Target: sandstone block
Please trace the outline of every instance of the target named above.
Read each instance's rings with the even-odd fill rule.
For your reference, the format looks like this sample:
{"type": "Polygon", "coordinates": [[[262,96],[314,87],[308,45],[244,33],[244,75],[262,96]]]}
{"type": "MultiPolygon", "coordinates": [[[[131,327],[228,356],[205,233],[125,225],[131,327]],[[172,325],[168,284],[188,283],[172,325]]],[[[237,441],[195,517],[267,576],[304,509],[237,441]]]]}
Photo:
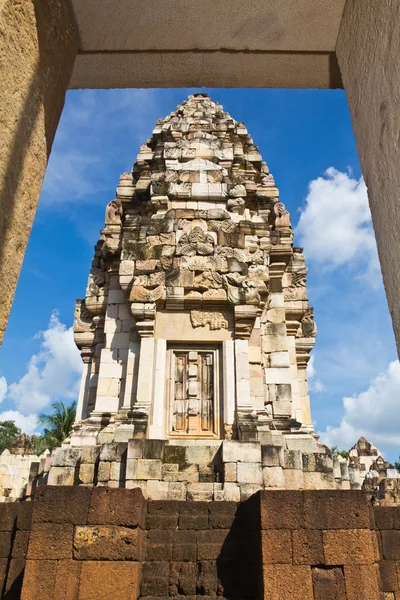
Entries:
{"type": "Polygon", "coordinates": [[[325,561],[327,565],[335,565],[339,564],[348,565],[368,565],[374,562],[375,558],[375,554],[372,536],[373,532],[369,530],[353,530],[347,529],[345,530],[339,530],[323,531],[323,541],[325,561]]]}
{"type": "Polygon", "coordinates": [[[98,472],[97,477],[99,482],[108,482],[110,479],[110,462],[107,462],[101,461],[98,466],[98,472]]]}
{"type": "Polygon", "coordinates": [[[45,523],[36,523],[32,529],[30,536],[27,558],[32,560],[59,559],[72,559],[72,548],[73,524],[45,523]]]}
{"type": "Polygon", "coordinates": [[[277,530],[270,529],[261,532],[262,536],[262,561],[264,565],[279,564],[292,564],[292,547],[291,530],[283,530],[281,529],[277,530]]]}
{"type": "Polygon", "coordinates": [[[36,492],[34,505],[33,518],[33,523],[71,523],[76,525],[85,524],[90,504],[92,489],[87,487],[74,486],[69,488],[56,487],[48,486],[39,486],[36,492]]]}
{"type": "Polygon", "coordinates": [[[184,482],[169,482],[168,487],[168,497],[170,500],[185,501],[187,494],[187,484],[184,482]]]}
{"type": "Polygon", "coordinates": [[[95,561],[83,561],[82,566],[78,600],[111,600],[137,600],[139,595],[141,564],[136,562],[120,562],[114,561],[110,562],[104,561],[99,562],[95,561]]]}
{"type": "Polygon", "coordinates": [[[260,463],[253,463],[237,462],[237,480],[239,484],[245,483],[256,484],[262,485],[263,481],[262,469],[260,463]]]}
{"type": "Polygon", "coordinates": [[[284,464],[287,469],[300,470],[302,469],[302,454],[300,450],[290,450],[284,449],[284,464]]]}
{"type": "Polygon", "coordinates": [[[285,489],[286,485],[285,481],[284,472],[280,466],[273,466],[269,467],[262,467],[263,484],[265,488],[276,488],[285,489]]]}
{"type": "Polygon", "coordinates": [[[293,564],[319,565],[324,564],[324,558],[322,532],[318,530],[303,530],[301,529],[292,531],[293,555],[293,564]]]}
{"type": "Polygon", "coordinates": [[[76,467],[77,464],[81,456],[81,448],[56,448],[53,453],[52,462],[53,467],[76,467]]]}
{"type": "Polygon", "coordinates": [[[237,463],[235,462],[231,462],[229,463],[224,463],[223,467],[224,469],[224,482],[236,482],[237,480],[237,463]]]}
{"type": "Polygon", "coordinates": [[[301,491],[277,490],[260,491],[261,529],[303,529],[303,495],[301,491]]]}
{"type": "Polygon", "coordinates": [[[23,585],[21,595],[21,600],[53,600],[55,584],[55,575],[57,567],[57,560],[27,560],[23,580],[23,585]]]}
{"type": "Polygon", "coordinates": [[[213,483],[189,483],[187,487],[187,494],[188,500],[203,501],[209,501],[213,499],[213,483]]]}
{"type": "Polygon", "coordinates": [[[284,471],[285,485],[285,489],[290,490],[298,490],[304,488],[304,473],[300,470],[285,469],[284,471]]]}
{"type": "Polygon", "coordinates": [[[79,526],[75,528],[73,543],[73,555],[76,560],[140,560],[142,551],[142,531],[140,528],[130,529],[125,527],[111,526],[79,526]]]}
{"type": "Polygon", "coordinates": [[[130,527],[144,527],[145,510],[146,504],[143,497],[142,491],[138,488],[130,490],[122,488],[111,489],[104,487],[98,487],[93,489],[87,520],[87,524],[94,525],[118,525],[130,527]]]}
{"type": "Polygon", "coordinates": [[[263,488],[262,484],[248,483],[242,483],[244,484],[240,484],[240,502],[243,502],[258,492],[263,489],[263,488]]]}
{"type": "Polygon", "coordinates": [[[147,485],[147,495],[149,500],[169,500],[169,482],[154,480],[149,478],[147,485]]]}
{"type": "Polygon", "coordinates": [[[119,482],[121,477],[121,462],[111,462],[110,465],[110,480],[115,481],[119,482]]]}
{"type": "Polygon", "coordinates": [[[166,442],[163,440],[159,440],[143,439],[143,459],[150,459],[161,460],[166,442]]]}
{"type": "Polygon", "coordinates": [[[257,442],[243,442],[224,440],[222,443],[222,462],[234,462],[257,463],[261,463],[261,445],[257,442]]]}
{"type": "Polygon", "coordinates": [[[284,451],[282,446],[262,445],[261,447],[261,451],[262,467],[275,467],[284,466],[284,451]]]}
{"type": "Polygon", "coordinates": [[[223,492],[224,500],[232,502],[240,502],[240,488],[236,483],[232,483],[226,482],[223,486],[223,492]]]}
{"type": "Polygon", "coordinates": [[[333,567],[329,569],[323,568],[312,568],[312,577],[314,592],[314,600],[346,600],[346,595],[344,575],[342,568],[338,567],[333,567]]]}
{"type": "Polygon", "coordinates": [[[268,598],[268,600],[314,600],[311,571],[311,566],[300,565],[274,564],[276,565],[264,565],[263,570],[264,594],[264,598],[268,598]]]}
{"type": "Polygon", "coordinates": [[[76,471],[75,467],[56,467],[52,466],[49,473],[48,481],[48,485],[55,486],[73,486],[75,482],[75,475],[76,471]]]}
{"type": "Polygon", "coordinates": [[[94,478],[95,469],[95,465],[93,464],[86,464],[82,463],[80,466],[79,471],[79,481],[84,484],[93,484],[94,478]]]}
{"type": "Polygon", "coordinates": [[[138,459],[130,458],[128,458],[126,464],[126,479],[129,480],[135,480],[137,477],[137,471],[138,459]]]}
{"type": "Polygon", "coordinates": [[[303,472],[304,484],[304,489],[316,491],[317,490],[336,490],[336,483],[333,472],[329,473],[311,472],[303,472]]]}
{"type": "Polygon", "coordinates": [[[143,480],[147,480],[152,479],[161,480],[162,466],[161,460],[149,459],[138,459],[137,474],[137,478],[143,480]]]}

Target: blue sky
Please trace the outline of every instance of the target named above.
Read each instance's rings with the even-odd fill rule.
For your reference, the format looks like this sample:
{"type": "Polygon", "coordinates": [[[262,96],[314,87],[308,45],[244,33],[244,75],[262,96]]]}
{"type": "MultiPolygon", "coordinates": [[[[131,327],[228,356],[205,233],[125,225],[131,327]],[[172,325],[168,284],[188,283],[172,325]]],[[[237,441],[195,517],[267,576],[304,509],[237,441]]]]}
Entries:
{"type": "MultiPolygon", "coordinates": [[[[318,337],[310,370],[312,413],[316,428],[326,443],[348,448],[363,434],[393,460],[400,454],[400,416],[397,405],[400,395],[400,376],[391,324],[376,256],[375,243],[346,100],[343,92],[318,90],[212,89],[207,92],[237,120],[244,122],[273,174],[296,231],[295,244],[303,245],[308,261],[308,289],[318,328],[318,337]]],[[[140,145],[149,137],[157,119],[165,116],[195,89],[149,90],[69,91],[55,141],[0,358],[0,418],[14,418],[26,431],[33,432],[37,412],[46,411],[51,400],[63,397],[68,401],[76,397],[81,359],[70,341],[75,299],[83,297],[94,246],[104,221],[105,206],[113,198],[120,174],[131,169],[140,145]]]]}

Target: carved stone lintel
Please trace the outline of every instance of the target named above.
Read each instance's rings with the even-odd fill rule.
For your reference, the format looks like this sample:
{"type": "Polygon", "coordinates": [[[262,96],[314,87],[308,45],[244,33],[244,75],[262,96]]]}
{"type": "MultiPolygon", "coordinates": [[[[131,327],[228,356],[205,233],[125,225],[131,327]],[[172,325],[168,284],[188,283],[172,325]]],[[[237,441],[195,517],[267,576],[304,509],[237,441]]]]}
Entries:
{"type": "Polygon", "coordinates": [[[215,330],[224,329],[228,328],[228,322],[224,316],[221,312],[196,310],[191,310],[190,314],[192,326],[195,328],[198,327],[203,327],[208,324],[211,330],[215,330]]]}

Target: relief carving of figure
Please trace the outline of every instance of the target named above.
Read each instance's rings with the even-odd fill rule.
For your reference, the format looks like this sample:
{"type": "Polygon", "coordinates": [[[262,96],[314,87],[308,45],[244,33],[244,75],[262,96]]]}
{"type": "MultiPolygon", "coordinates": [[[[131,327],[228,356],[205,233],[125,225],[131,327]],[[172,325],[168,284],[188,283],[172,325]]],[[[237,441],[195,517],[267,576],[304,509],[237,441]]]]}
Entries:
{"type": "Polygon", "coordinates": [[[95,330],[95,328],[92,317],[86,308],[84,300],[77,299],[76,302],[74,314],[75,320],[73,326],[73,333],[82,333],[95,330]]]}
{"type": "Polygon", "coordinates": [[[209,324],[210,330],[214,330],[225,329],[228,327],[228,322],[225,317],[221,312],[212,312],[192,310],[190,314],[192,326],[195,328],[198,327],[203,327],[209,324]]]}
{"type": "Polygon", "coordinates": [[[273,207],[275,219],[275,228],[285,228],[291,226],[290,219],[290,213],[286,210],[285,205],[281,202],[276,202],[273,207]]]}
{"type": "Polygon", "coordinates": [[[317,327],[314,321],[313,308],[308,308],[300,322],[300,326],[296,334],[296,337],[306,337],[304,338],[316,337],[317,333],[317,327]]]}
{"type": "Polygon", "coordinates": [[[121,224],[121,220],[123,212],[122,209],[122,205],[121,201],[116,199],[109,202],[106,208],[105,221],[105,225],[117,225],[121,224]]]}

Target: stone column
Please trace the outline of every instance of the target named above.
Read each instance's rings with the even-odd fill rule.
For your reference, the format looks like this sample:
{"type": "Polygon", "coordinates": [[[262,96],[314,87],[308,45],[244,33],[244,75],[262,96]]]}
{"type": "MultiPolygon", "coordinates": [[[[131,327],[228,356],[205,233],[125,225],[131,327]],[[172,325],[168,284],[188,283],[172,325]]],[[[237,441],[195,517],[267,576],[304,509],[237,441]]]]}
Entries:
{"type": "Polygon", "coordinates": [[[336,51],[353,123],[362,170],[368,189],[368,194],[384,282],[399,353],[400,349],[400,245],[399,241],[400,221],[400,146],[399,142],[400,120],[400,4],[391,0],[347,0],[339,33],[336,51]]]}
{"type": "Polygon", "coordinates": [[[0,5],[0,87],[0,248],[0,338],[1,342],[9,315],[19,274],[37,205],[53,140],[63,106],[67,87],[71,76],[78,47],[78,33],[69,0],[3,0],[0,5]]]}
{"type": "Polygon", "coordinates": [[[85,415],[89,390],[89,385],[91,374],[91,356],[84,358],[83,363],[83,368],[77,405],[75,420],[75,425],[81,421],[85,418],[85,415]]]}
{"type": "Polygon", "coordinates": [[[154,337],[145,337],[141,339],[139,366],[137,389],[137,405],[146,407],[150,407],[152,402],[153,392],[154,378],[153,374],[154,370],[154,359],[155,341],[154,337]]]}
{"type": "Polygon", "coordinates": [[[236,387],[235,368],[235,357],[234,348],[235,342],[232,340],[227,340],[222,343],[222,360],[223,382],[222,390],[223,396],[223,417],[224,425],[232,426],[235,422],[236,400],[235,385],[236,387]]]}
{"type": "Polygon", "coordinates": [[[123,409],[130,409],[136,401],[137,391],[137,385],[138,371],[140,347],[140,341],[131,341],[129,344],[126,374],[126,379],[123,403],[123,409]]]}
{"type": "Polygon", "coordinates": [[[154,364],[155,362],[154,371],[153,398],[149,430],[149,439],[165,439],[165,416],[166,412],[165,399],[166,369],[166,340],[162,339],[156,339],[155,343],[154,364]]]}
{"type": "Polygon", "coordinates": [[[237,405],[238,409],[251,410],[250,389],[250,381],[248,347],[248,339],[237,339],[235,342],[235,355],[236,377],[236,391],[237,405]]]}

